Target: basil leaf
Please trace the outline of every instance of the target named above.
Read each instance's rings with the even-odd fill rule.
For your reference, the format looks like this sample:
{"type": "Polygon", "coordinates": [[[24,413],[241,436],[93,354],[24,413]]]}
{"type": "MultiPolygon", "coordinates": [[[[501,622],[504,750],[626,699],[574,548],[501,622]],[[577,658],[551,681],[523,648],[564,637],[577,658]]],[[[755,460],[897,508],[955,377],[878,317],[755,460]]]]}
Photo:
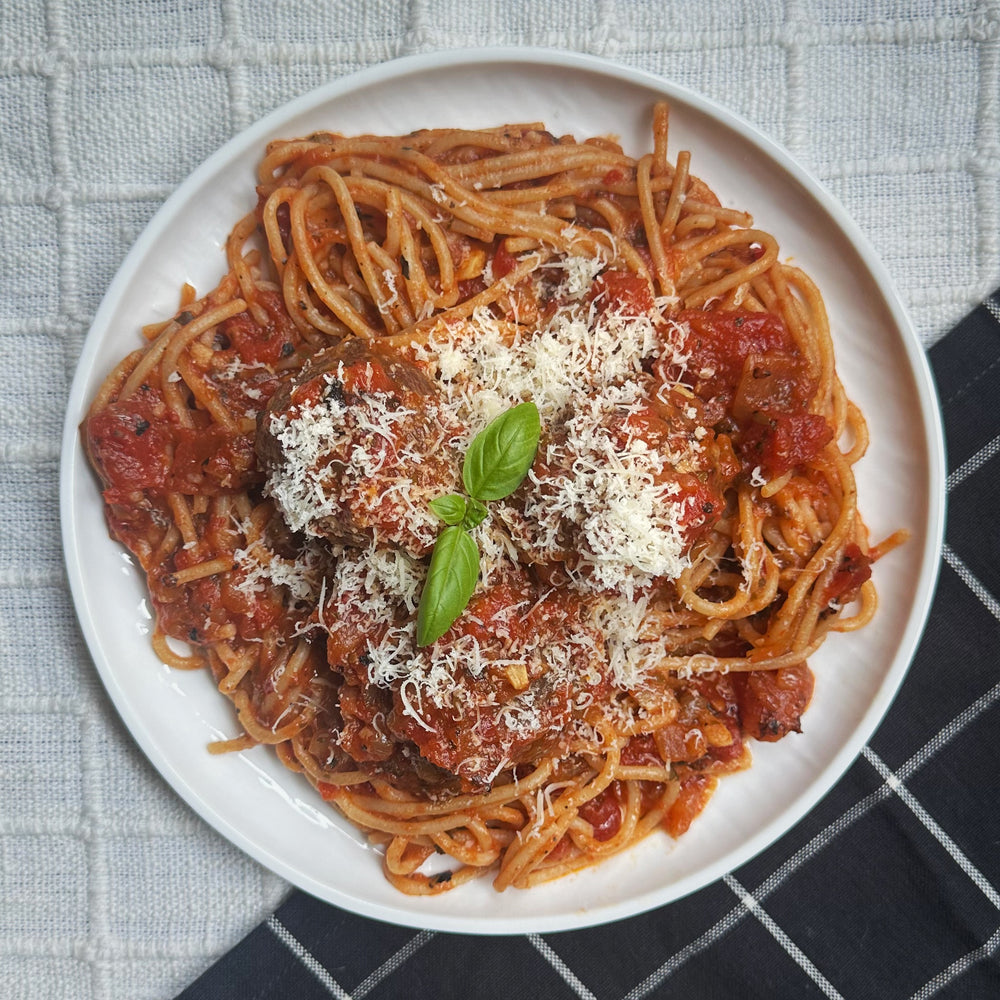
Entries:
{"type": "Polygon", "coordinates": [[[466,499],[466,512],[461,524],[464,529],[471,530],[481,523],[488,515],[488,511],[485,505],[480,501],[474,498],[470,497],[466,499]]]}
{"type": "Polygon", "coordinates": [[[429,501],[428,505],[432,512],[448,525],[460,525],[467,516],[467,500],[463,495],[452,493],[429,501]]]}
{"type": "Polygon", "coordinates": [[[428,574],[423,587],[417,618],[417,646],[427,646],[443,636],[465,608],[475,589],[479,574],[479,553],[477,545],[466,531],[457,526],[449,526],[442,530],[437,539],[432,554],[428,574]]]}
{"type": "Polygon", "coordinates": [[[525,477],[534,459],[540,436],[540,415],[534,402],[526,402],[509,409],[490,422],[471,442],[463,464],[463,480],[467,493],[472,497],[481,501],[499,500],[513,493],[525,477]]]}
{"type": "Polygon", "coordinates": [[[417,646],[427,646],[445,634],[465,608],[475,589],[479,577],[480,557],[477,544],[468,533],[489,516],[485,501],[502,499],[517,489],[529,470],[537,450],[541,433],[540,416],[536,405],[529,401],[509,409],[492,421],[471,441],[463,466],[463,483],[469,496],[453,493],[429,501],[429,508],[448,526],[441,531],[435,543],[417,614],[417,646]]]}

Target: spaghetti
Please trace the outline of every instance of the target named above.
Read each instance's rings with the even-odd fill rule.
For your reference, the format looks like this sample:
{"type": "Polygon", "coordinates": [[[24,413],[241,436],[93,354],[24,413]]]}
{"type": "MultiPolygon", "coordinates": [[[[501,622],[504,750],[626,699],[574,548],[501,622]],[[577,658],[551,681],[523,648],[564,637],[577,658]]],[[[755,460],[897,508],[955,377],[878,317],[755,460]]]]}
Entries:
{"type": "Polygon", "coordinates": [[[872,547],[859,514],[852,466],[866,450],[866,423],[839,383],[823,300],[808,276],[779,260],[776,241],[689,172],[689,153],[667,159],[668,108],[654,109],[652,151],[635,160],[611,140],[552,136],[537,122],[480,130],[427,130],[400,137],[317,135],[270,144],[260,166],[257,205],[230,233],[225,278],[203,298],[186,286],[176,316],[145,329],[147,342],[108,375],[82,427],[89,457],[102,479],[109,529],[142,563],[156,613],[155,652],[178,669],[208,667],[235,709],[243,734],[211,749],[218,752],[266,744],[381,847],[385,876],[405,893],[440,893],[489,872],[497,889],[531,886],[593,864],[660,828],[679,837],[708,801],[720,775],[749,766],[749,740],[776,740],[797,729],[814,686],[807,660],[831,632],[863,627],[877,606],[869,565],[900,538],[872,547]],[[530,399],[542,415],[542,440],[527,479],[471,530],[481,553],[480,580],[467,607],[444,637],[423,649],[415,643],[416,608],[439,523],[428,502],[461,489],[461,458],[473,437],[499,412],[530,399]]]}

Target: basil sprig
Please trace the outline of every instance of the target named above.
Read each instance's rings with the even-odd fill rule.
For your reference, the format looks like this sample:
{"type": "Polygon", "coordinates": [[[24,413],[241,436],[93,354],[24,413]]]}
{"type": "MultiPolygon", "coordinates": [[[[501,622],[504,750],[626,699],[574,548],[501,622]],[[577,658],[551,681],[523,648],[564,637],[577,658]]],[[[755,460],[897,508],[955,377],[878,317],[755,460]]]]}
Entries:
{"type": "Polygon", "coordinates": [[[452,524],[441,531],[435,543],[428,573],[421,596],[417,622],[417,641],[419,646],[428,645],[445,633],[467,604],[474,591],[479,577],[480,559],[477,544],[462,526],[452,524]]]}
{"type": "Polygon", "coordinates": [[[433,512],[448,526],[460,526],[467,530],[472,529],[484,520],[488,515],[487,509],[481,501],[458,494],[450,494],[430,501],[428,505],[433,512]]]}
{"type": "Polygon", "coordinates": [[[470,497],[483,501],[495,501],[510,495],[521,483],[533,462],[540,435],[540,416],[536,405],[530,401],[516,406],[498,416],[470,443],[463,465],[463,484],[470,497]]]}
{"type": "Polygon", "coordinates": [[[463,464],[463,484],[467,494],[452,493],[429,501],[429,507],[446,525],[436,539],[418,610],[417,623],[417,646],[429,645],[445,634],[465,608],[474,591],[479,575],[480,558],[477,545],[468,532],[489,516],[485,502],[500,500],[514,492],[524,479],[534,460],[541,433],[540,415],[534,402],[515,405],[490,422],[470,443],[463,464]]]}

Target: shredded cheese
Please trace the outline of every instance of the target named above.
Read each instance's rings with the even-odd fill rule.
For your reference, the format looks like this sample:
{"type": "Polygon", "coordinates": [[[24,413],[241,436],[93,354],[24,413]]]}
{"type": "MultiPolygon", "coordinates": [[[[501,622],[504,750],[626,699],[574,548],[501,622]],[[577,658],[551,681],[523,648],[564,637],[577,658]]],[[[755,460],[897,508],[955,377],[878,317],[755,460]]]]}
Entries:
{"type": "MultiPolygon", "coordinates": [[[[532,607],[515,605],[489,623],[493,637],[487,649],[472,635],[418,649],[414,622],[426,562],[376,539],[366,548],[344,548],[325,584],[331,597],[319,618],[335,636],[349,615],[363,617],[370,640],[364,660],[370,684],[396,691],[403,712],[423,730],[433,731],[433,711],[466,725],[473,746],[480,731],[461,692],[487,675],[508,677],[515,693],[502,704],[491,704],[480,685],[472,705],[494,709],[504,734],[461,763],[458,773],[490,781],[504,768],[515,741],[585,726],[547,708],[547,692],[567,692],[562,703],[578,714],[595,703],[593,692],[606,682],[623,692],[638,690],[668,652],[664,639],[641,638],[653,579],[678,577],[689,563],[684,526],[690,519],[689,501],[670,474],[675,469],[698,469],[706,428],[651,444],[641,434],[643,413],[654,387],[642,364],[655,355],[683,372],[686,328],[660,314],[670,301],[660,299],[648,313],[602,306],[587,294],[605,263],[597,258],[568,256],[537,269],[536,278],[561,304],[531,330],[519,329],[481,308],[456,325],[438,324],[426,345],[412,348],[416,362],[434,374],[439,392],[427,400],[426,421],[440,429],[433,447],[454,457],[455,477],[468,442],[496,415],[523,400],[535,401],[544,427],[538,462],[514,497],[491,505],[491,516],[472,531],[481,554],[480,590],[492,588],[518,571],[522,561],[571,551],[565,572],[584,609],[575,625],[528,637],[513,624],[545,604],[546,594],[532,607]]],[[[427,442],[418,447],[406,438],[406,420],[414,415],[388,393],[364,392],[355,406],[331,399],[271,419],[271,431],[283,450],[282,462],[267,484],[292,529],[322,535],[322,521],[340,516],[346,498],[367,482],[377,484],[380,499],[432,538],[440,526],[426,508],[431,495],[402,473],[426,460],[427,442]]],[[[689,405],[684,416],[694,421],[698,410],[689,405]]]]}

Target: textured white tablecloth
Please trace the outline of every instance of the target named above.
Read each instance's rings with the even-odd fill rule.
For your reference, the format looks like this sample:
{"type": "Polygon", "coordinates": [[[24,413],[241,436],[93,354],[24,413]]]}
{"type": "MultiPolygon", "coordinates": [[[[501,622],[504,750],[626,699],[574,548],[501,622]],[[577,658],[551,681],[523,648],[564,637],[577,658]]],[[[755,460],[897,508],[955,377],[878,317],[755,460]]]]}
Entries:
{"type": "Polygon", "coordinates": [[[538,0],[272,0],[29,0],[5,4],[0,22],[0,703],[0,996],[31,999],[170,998],[265,916],[282,898],[287,886],[220,838],[184,806],[140,754],[107,701],[78,631],[63,569],[57,503],[60,432],[67,393],[88,324],[128,247],[166,196],[201,160],[263,113],[326,81],[398,55],[466,45],[535,45],[577,49],[640,67],[709,95],[759,125],[818,175],[856,218],[892,272],[923,341],[928,346],[1000,280],[1000,3],[956,0],[746,0],[729,3],[538,0]]]}

